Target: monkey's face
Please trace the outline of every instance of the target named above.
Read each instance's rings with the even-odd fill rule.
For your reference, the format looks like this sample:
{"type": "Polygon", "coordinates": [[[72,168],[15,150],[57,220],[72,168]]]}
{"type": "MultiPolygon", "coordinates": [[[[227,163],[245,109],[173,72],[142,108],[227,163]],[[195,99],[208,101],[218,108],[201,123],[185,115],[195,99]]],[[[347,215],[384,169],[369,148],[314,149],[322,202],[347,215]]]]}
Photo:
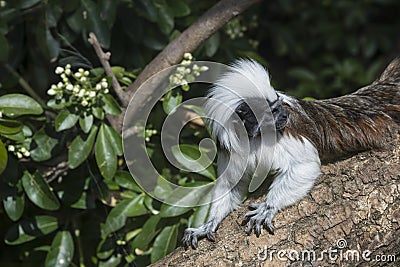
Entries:
{"type": "Polygon", "coordinates": [[[277,131],[283,130],[286,125],[288,121],[289,115],[286,109],[282,105],[280,99],[271,103],[267,101],[254,98],[252,99],[248,99],[244,101],[237,107],[235,111],[241,120],[246,130],[249,137],[255,137],[260,135],[263,128],[264,129],[269,130],[273,129],[277,131]]]}

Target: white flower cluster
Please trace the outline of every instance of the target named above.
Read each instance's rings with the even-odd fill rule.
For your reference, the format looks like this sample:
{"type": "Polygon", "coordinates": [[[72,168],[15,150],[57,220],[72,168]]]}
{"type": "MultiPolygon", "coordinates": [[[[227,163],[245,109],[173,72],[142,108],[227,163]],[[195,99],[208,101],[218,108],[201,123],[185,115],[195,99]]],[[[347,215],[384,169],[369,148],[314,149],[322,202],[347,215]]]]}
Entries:
{"type": "Polygon", "coordinates": [[[184,91],[190,90],[189,89],[189,83],[193,82],[196,79],[194,78],[200,76],[201,72],[204,72],[208,70],[208,66],[198,66],[197,64],[193,64],[193,66],[190,66],[192,62],[193,58],[193,57],[190,53],[186,53],[185,52],[183,61],[179,64],[182,66],[177,67],[175,73],[169,77],[170,85],[172,87],[180,85],[184,91]]]}
{"type": "Polygon", "coordinates": [[[155,129],[145,129],[145,141],[148,142],[149,142],[151,137],[156,134],[157,134],[157,130],[155,129]]]}
{"type": "Polygon", "coordinates": [[[225,32],[232,40],[243,37],[244,36],[244,32],[247,31],[247,27],[245,25],[241,25],[240,18],[236,17],[229,22],[228,23],[225,28],[225,32]]]}
{"type": "Polygon", "coordinates": [[[89,106],[96,101],[96,97],[100,94],[105,94],[109,93],[109,85],[106,79],[104,78],[98,83],[94,86],[92,86],[92,83],[89,78],[90,73],[86,70],[79,68],[77,72],[73,73],[71,69],[71,65],[67,64],[64,68],[60,66],[56,68],[55,73],[59,75],[62,80],[57,85],[53,84],[47,92],[47,95],[54,96],[57,101],[63,99],[69,100],[74,103],[77,103],[84,107],[89,106]]]}
{"type": "Polygon", "coordinates": [[[8,145],[7,150],[8,148],[8,151],[13,153],[14,154],[20,159],[24,157],[28,157],[30,156],[30,152],[27,149],[27,148],[21,145],[8,145]]]}

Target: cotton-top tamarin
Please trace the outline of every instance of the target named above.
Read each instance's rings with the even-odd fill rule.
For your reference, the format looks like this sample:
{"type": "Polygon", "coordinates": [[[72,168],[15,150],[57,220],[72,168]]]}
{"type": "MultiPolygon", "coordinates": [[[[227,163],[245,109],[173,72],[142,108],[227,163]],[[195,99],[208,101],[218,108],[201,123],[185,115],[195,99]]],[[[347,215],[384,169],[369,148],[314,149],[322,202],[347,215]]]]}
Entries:
{"type": "Polygon", "coordinates": [[[400,120],[400,59],[396,59],[375,82],[351,94],[331,99],[308,101],[292,97],[276,91],[271,85],[268,72],[259,64],[252,60],[238,60],[232,66],[231,70],[222,75],[210,91],[204,107],[211,131],[219,146],[218,159],[218,180],[213,192],[213,198],[207,223],[199,227],[186,229],[182,242],[187,247],[197,248],[199,239],[205,237],[212,241],[216,240],[213,235],[220,223],[228,214],[239,206],[248,190],[251,180],[257,177],[266,176],[269,170],[277,171],[263,203],[259,204],[250,204],[251,211],[244,215],[243,225],[248,225],[245,233],[249,234],[253,231],[258,237],[263,227],[273,234],[274,230],[272,220],[277,212],[295,203],[308,193],[321,173],[321,161],[329,161],[361,151],[382,146],[386,140],[386,136],[399,126],[400,120]]]}

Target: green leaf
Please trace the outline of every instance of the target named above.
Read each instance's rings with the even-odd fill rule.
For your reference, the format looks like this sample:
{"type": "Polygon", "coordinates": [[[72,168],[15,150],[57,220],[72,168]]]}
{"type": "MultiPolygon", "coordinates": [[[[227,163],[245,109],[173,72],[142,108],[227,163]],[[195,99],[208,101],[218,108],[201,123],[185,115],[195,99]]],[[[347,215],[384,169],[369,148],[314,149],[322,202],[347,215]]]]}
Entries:
{"type": "Polygon", "coordinates": [[[164,97],[163,104],[163,108],[166,114],[169,114],[173,112],[177,106],[181,104],[183,98],[181,92],[178,90],[170,90],[164,97]]]}
{"type": "Polygon", "coordinates": [[[0,34],[0,62],[7,62],[9,54],[9,46],[8,41],[3,34],[0,34]]]}
{"type": "Polygon", "coordinates": [[[39,3],[42,0],[21,0],[23,1],[19,1],[19,8],[24,9],[30,8],[31,7],[39,3]]]}
{"type": "Polygon", "coordinates": [[[121,109],[118,103],[114,98],[112,95],[108,94],[105,95],[104,94],[102,99],[104,102],[104,108],[103,106],[104,111],[108,114],[114,115],[118,115],[121,113],[121,109]]]}
{"type": "Polygon", "coordinates": [[[32,139],[36,143],[37,147],[30,152],[30,155],[33,160],[38,162],[47,160],[51,158],[52,157],[52,153],[53,148],[57,145],[58,141],[58,140],[47,135],[45,131],[45,127],[43,127],[37,132],[36,132],[32,139]]]}
{"type": "Polygon", "coordinates": [[[126,218],[129,217],[134,217],[142,215],[147,214],[147,210],[143,203],[144,198],[142,195],[138,195],[138,196],[132,199],[127,199],[123,200],[116,205],[110,212],[107,217],[104,227],[102,230],[102,236],[104,237],[120,229],[125,226],[126,218]]]}
{"type": "Polygon", "coordinates": [[[82,164],[90,154],[92,150],[96,136],[98,128],[97,126],[94,126],[90,132],[89,135],[84,135],[83,139],[81,135],[76,136],[74,140],[73,140],[69,149],[68,156],[68,164],[71,169],[74,169],[82,164]]]}
{"type": "Polygon", "coordinates": [[[81,7],[79,7],[79,8],[75,10],[75,12],[67,17],[66,21],[68,25],[75,33],[79,33],[81,32],[83,28],[82,26],[83,26],[85,22],[83,17],[83,13],[84,9],[81,7]]]}
{"type": "Polygon", "coordinates": [[[158,10],[158,14],[157,21],[159,27],[162,33],[166,34],[164,35],[169,35],[169,33],[173,30],[174,26],[174,14],[173,10],[166,5],[161,5],[158,10]]]}
{"type": "Polygon", "coordinates": [[[181,207],[173,205],[170,205],[163,203],[160,210],[160,216],[164,218],[169,217],[175,217],[184,214],[193,208],[189,207],[181,207]]]}
{"type": "Polygon", "coordinates": [[[152,1],[144,0],[140,0],[141,3],[143,7],[141,10],[144,12],[144,16],[150,21],[152,22],[156,22],[157,20],[157,10],[155,6],[152,1]]]}
{"type": "Polygon", "coordinates": [[[114,178],[116,183],[120,186],[134,191],[138,193],[142,193],[143,191],[136,182],[130,173],[126,171],[120,170],[118,170],[115,175],[114,178]]]}
{"type": "Polygon", "coordinates": [[[24,131],[19,131],[21,132],[18,132],[14,134],[2,134],[2,136],[8,139],[13,140],[19,142],[24,142],[25,138],[25,136],[23,132],[24,131]]]}
{"type": "Polygon", "coordinates": [[[62,109],[66,107],[67,105],[67,104],[64,98],[60,100],[52,99],[51,99],[47,102],[47,106],[54,109],[62,109]]]}
{"type": "Polygon", "coordinates": [[[204,186],[209,183],[203,182],[196,182],[191,185],[186,183],[187,186],[191,186],[189,195],[187,192],[188,187],[178,187],[171,192],[165,199],[166,203],[163,203],[161,206],[159,215],[164,218],[167,217],[174,217],[179,216],[191,210],[193,206],[198,204],[200,200],[206,200],[211,197],[210,187],[204,186]],[[173,203],[173,205],[165,204],[167,203],[173,203]]]}
{"type": "Polygon", "coordinates": [[[213,35],[206,41],[204,45],[206,54],[209,58],[210,57],[214,56],[218,49],[220,44],[220,36],[219,32],[218,32],[213,35]]]}
{"type": "Polygon", "coordinates": [[[132,242],[130,247],[137,248],[143,250],[147,250],[149,246],[150,243],[157,234],[159,231],[159,229],[157,229],[157,226],[160,221],[161,217],[157,215],[153,216],[151,216],[144,224],[142,228],[142,230],[135,238],[132,242]]]}
{"type": "Polygon", "coordinates": [[[176,246],[178,233],[178,228],[179,224],[175,224],[175,225],[165,227],[157,237],[155,240],[153,245],[153,249],[151,255],[151,262],[153,263],[157,261],[174,250],[176,246]]]}
{"type": "Polygon", "coordinates": [[[52,35],[49,29],[46,29],[45,35],[47,48],[48,55],[51,61],[55,61],[58,56],[60,52],[60,44],[52,35]]]}
{"type": "Polygon", "coordinates": [[[91,0],[81,0],[81,3],[84,8],[87,12],[87,21],[86,19],[88,30],[91,32],[95,33],[96,36],[100,43],[107,49],[109,48],[110,44],[111,31],[109,29],[106,21],[101,18],[101,14],[99,9],[96,3],[91,0]]]}
{"type": "Polygon", "coordinates": [[[184,1],[180,0],[167,0],[167,4],[171,9],[173,12],[175,17],[181,17],[189,15],[191,11],[190,8],[184,1]]]}
{"type": "Polygon", "coordinates": [[[118,264],[120,264],[122,259],[122,255],[120,254],[116,254],[118,255],[114,255],[111,257],[106,261],[99,261],[99,263],[98,267],[116,267],[121,266],[118,264]]]}
{"type": "Polygon", "coordinates": [[[35,172],[32,176],[27,170],[22,177],[22,182],[24,190],[29,198],[34,204],[43,209],[48,210],[56,210],[60,208],[60,204],[58,199],[42,176],[41,176],[39,172],[35,172]]]}
{"type": "Polygon", "coordinates": [[[8,160],[8,154],[6,149],[2,141],[0,139],[0,174],[3,173],[6,168],[8,160]]]}
{"type": "Polygon", "coordinates": [[[200,174],[213,180],[217,179],[216,178],[216,174],[214,168],[212,164],[207,166],[211,161],[205,153],[200,153],[199,147],[194,145],[181,144],[181,145],[172,146],[171,151],[178,162],[182,165],[187,169],[200,174]]]}
{"type": "Polygon", "coordinates": [[[1,119],[0,117],[0,134],[15,134],[21,131],[23,127],[22,123],[18,121],[14,120],[1,119]]]}
{"type": "Polygon", "coordinates": [[[97,118],[100,120],[103,120],[104,118],[104,112],[102,107],[92,107],[92,114],[97,118]]]}
{"type": "Polygon", "coordinates": [[[97,137],[95,149],[95,156],[97,164],[103,177],[107,179],[111,179],[115,175],[117,168],[117,156],[112,145],[106,135],[105,127],[102,123],[99,133],[97,137]]]}
{"type": "Polygon", "coordinates": [[[122,138],[120,134],[112,127],[106,124],[104,124],[103,123],[106,136],[112,145],[115,152],[118,156],[122,156],[123,154],[122,138]]]}
{"type": "Polygon", "coordinates": [[[84,117],[80,117],[79,120],[79,124],[84,133],[89,133],[93,124],[94,118],[92,114],[88,114],[90,115],[85,115],[84,117]]]}
{"type": "Polygon", "coordinates": [[[72,261],[74,253],[74,244],[73,239],[69,231],[59,231],[56,235],[53,240],[49,251],[46,257],[45,264],[46,267],[50,267],[57,266],[61,267],[64,266],[69,266],[72,261]]]}
{"type": "Polygon", "coordinates": [[[189,219],[189,223],[188,227],[192,227],[193,228],[198,227],[205,223],[207,219],[210,207],[210,204],[208,204],[196,208],[195,212],[191,215],[189,219]]]}
{"type": "Polygon", "coordinates": [[[15,117],[23,115],[37,115],[42,114],[43,110],[39,103],[31,97],[21,94],[7,94],[0,97],[0,111],[10,117],[15,117]]]}
{"type": "Polygon", "coordinates": [[[64,109],[60,111],[55,120],[55,128],[57,132],[65,130],[71,128],[75,125],[79,118],[79,116],[70,112],[69,110],[65,109],[64,109]]]}
{"type": "Polygon", "coordinates": [[[22,188],[21,181],[22,180],[19,180],[17,186],[4,186],[4,192],[2,192],[4,209],[9,218],[13,221],[16,221],[20,219],[22,215],[24,210],[25,200],[22,188]]]}
{"type": "Polygon", "coordinates": [[[28,242],[35,239],[40,236],[46,235],[54,231],[59,227],[57,219],[53,216],[41,215],[42,216],[37,216],[32,219],[22,221],[17,224],[15,224],[6,232],[5,237],[5,243],[9,245],[17,245],[28,242]]]}

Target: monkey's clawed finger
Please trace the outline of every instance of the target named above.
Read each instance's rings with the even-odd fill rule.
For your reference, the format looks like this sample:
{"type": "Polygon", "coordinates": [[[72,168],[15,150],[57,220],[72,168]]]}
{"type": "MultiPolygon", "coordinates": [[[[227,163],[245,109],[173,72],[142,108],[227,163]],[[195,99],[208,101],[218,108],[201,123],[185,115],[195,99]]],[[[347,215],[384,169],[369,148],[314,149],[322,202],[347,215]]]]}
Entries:
{"type": "Polygon", "coordinates": [[[263,226],[270,234],[274,234],[274,228],[272,222],[272,220],[276,212],[277,211],[268,205],[264,205],[252,203],[248,207],[255,209],[246,213],[244,217],[242,222],[242,226],[248,224],[246,232],[249,236],[254,227],[254,233],[258,238],[261,234],[263,226]]]}

